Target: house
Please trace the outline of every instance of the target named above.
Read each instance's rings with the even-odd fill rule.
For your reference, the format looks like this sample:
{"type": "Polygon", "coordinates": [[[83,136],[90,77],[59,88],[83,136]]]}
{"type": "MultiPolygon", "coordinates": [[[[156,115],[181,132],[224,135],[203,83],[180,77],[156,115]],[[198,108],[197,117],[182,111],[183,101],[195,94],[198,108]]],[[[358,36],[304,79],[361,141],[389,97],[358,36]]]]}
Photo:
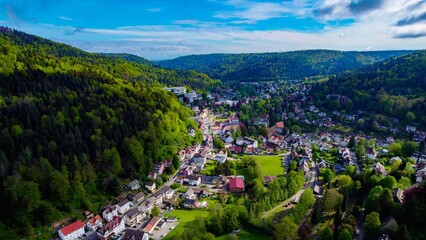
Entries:
{"type": "Polygon", "coordinates": [[[116,205],[117,207],[117,209],[119,214],[123,214],[127,212],[130,208],[130,201],[126,199],[125,199],[121,201],[116,205]]]}
{"type": "Polygon", "coordinates": [[[191,175],[186,177],[188,180],[188,184],[192,186],[197,186],[201,184],[201,177],[199,176],[194,175],[191,175]]]}
{"type": "Polygon", "coordinates": [[[85,231],[84,226],[81,220],[78,220],[60,229],[58,232],[60,239],[65,240],[72,240],[77,239],[85,234],[85,231]]]}
{"type": "Polygon", "coordinates": [[[102,216],[103,214],[103,219],[107,222],[111,221],[114,216],[118,216],[118,210],[117,206],[109,206],[103,211],[102,216]]]}
{"type": "Polygon", "coordinates": [[[155,180],[157,177],[158,176],[156,172],[149,172],[148,175],[148,179],[153,180],[155,180]]]}
{"type": "Polygon", "coordinates": [[[132,181],[126,185],[125,184],[125,189],[133,191],[136,190],[140,189],[141,185],[140,187],[140,184],[138,180],[134,180],[132,181]]]}
{"type": "Polygon", "coordinates": [[[149,234],[151,234],[153,230],[154,230],[156,225],[158,224],[161,219],[158,217],[153,217],[147,224],[143,229],[143,231],[149,234]]]}
{"type": "Polygon", "coordinates": [[[164,87],[162,88],[177,95],[181,95],[186,94],[186,88],[184,87],[164,87]]]}
{"type": "Polygon", "coordinates": [[[196,199],[188,199],[186,198],[183,203],[183,207],[186,208],[197,208],[201,205],[200,204],[196,199]]]}
{"type": "Polygon", "coordinates": [[[416,162],[417,163],[421,162],[426,161],[426,153],[423,153],[417,152],[415,153],[410,157],[413,158],[416,162]]]}
{"type": "Polygon", "coordinates": [[[93,212],[87,211],[85,211],[84,214],[87,220],[88,219],[95,217],[94,216],[93,212]]]}
{"type": "Polygon", "coordinates": [[[396,157],[392,157],[389,161],[390,165],[391,164],[396,161],[398,161],[402,162],[402,159],[398,156],[394,156],[396,157]]]}
{"type": "Polygon", "coordinates": [[[389,175],[388,174],[388,173],[383,165],[379,162],[377,162],[375,167],[374,168],[374,172],[375,170],[376,174],[381,174],[385,176],[389,175]]]}
{"type": "Polygon", "coordinates": [[[153,182],[147,182],[146,181],[145,186],[150,192],[154,192],[156,188],[156,184],[153,182]]]}
{"type": "Polygon", "coordinates": [[[104,240],[109,239],[112,235],[116,234],[115,235],[121,234],[120,233],[125,230],[125,222],[122,218],[118,216],[114,216],[112,220],[110,221],[104,226],[100,228],[98,228],[97,233],[100,239],[104,240]]]}
{"type": "Polygon", "coordinates": [[[173,198],[174,192],[174,190],[167,186],[165,186],[151,196],[150,199],[153,203],[155,205],[161,205],[165,199],[169,199],[173,198]]]}
{"type": "Polygon", "coordinates": [[[392,191],[394,196],[394,199],[400,203],[403,203],[405,199],[403,198],[405,197],[404,194],[404,190],[403,190],[399,188],[395,189],[392,191]]]}
{"type": "Polygon", "coordinates": [[[322,195],[324,192],[324,190],[322,186],[316,185],[315,185],[313,190],[314,194],[318,195],[322,195]]]}
{"type": "Polygon", "coordinates": [[[276,180],[278,178],[275,176],[264,176],[264,184],[268,185],[272,182],[276,180]]]}
{"type": "Polygon", "coordinates": [[[193,162],[197,164],[206,164],[206,156],[199,153],[195,154],[193,158],[193,162]]]}
{"type": "Polygon", "coordinates": [[[189,188],[182,196],[184,197],[182,198],[189,199],[194,199],[196,197],[193,189],[191,188],[189,188]]]}
{"type": "Polygon", "coordinates": [[[242,146],[246,145],[245,146],[252,148],[257,148],[258,146],[258,141],[247,137],[241,137],[236,139],[236,145],[242,146]]]}
{"type": "Polygon", "coordinates": [[[146,233],[141,231],[128,228],[125,233],[122,239],[125,240],[149,240],[149,235],[146,233]]]}
{"type": "Polygon", "coordinates": [[[165,167],[164,163],[155,163],[153,166],[153,171],[159,175],[163,174],[165,167]]]}
{"type": "Polygon", "coordinates": [[[426,180],[426,168],[425,168],[423,169],[422,169],[418,171],[417,170],[416,177],[416,182],[419,183],[424,182],[422,181],[426,180]]]}
{"type": "Polygon", "coordinates": [[[139,211],[138,208],[134,208],[128,212],[125,216],[125,220],[126,224],[132,227],[135,227],[136,225],[141,223],[142,221],[146,216],[145,212],[139,211]]]}
{"type": "Polygon", "coordinates": [[[366,152],[366,157],[372,160],[376,159],[377,154],[375,149],[373,148],[375,147],[367,147],[365,148],[366,152]]]}
{"type": "Polygon", "coordinates": [[[284,132],[284,128],[285,126],[283,122],[281,120],[279,123],[278,121],[275,125],[275,132],[279,134],[283,134],[284,132]]]}
{"type": "Polygon", "coordinates": [[[188,176],[188,175],[192,175],[193,173],[193,171],[195,167],[193,166],[190,166],[186,167],[183,171],[182,169],[182,174],[188,176]]]}
{"type": "Polygon", "coordinates": [[[232,193],[240,193],[244,192],[245,187],[244,180],[241,178],[231,178],[229,181],[229,191],[232,193]]]}
{"type": "Polygon", "coordinates": [[[150,214],[153,207],[154,206],[152,201],[147,199],[138,206],[138,210],[142,212],[145,212],[146,214],[150,214]]]}
{"type": "Polygon", "coordinates": [[[131,199],[137,203],[141,203],[144,199],[144,194],[145,196],[144,192],[141,192],[137,194],[131,199]]]}
{"type": "Polygon", "coordinates": [[[213,158],[213,160],[214,160],[222,164],[226,162],[227,158],[227,152],[225,151],[220,151],[220,152],[216,154],[213,158]]]}
{"type": "Polygon", "coordinates": [[[102,218],[98,215],[96,215],[96,216],[89,219],[87,221],[85,225],[86,229],[89,231],[96,231],[97,229],[98,228],[103,226],[102,222],[102,218]]]}
{"type": "Polygon", "coordinates": [[[228,134],[225,134],[222,138],[222,139],[224,142],[225,143],[232,143],[234,139],[233,139],[232,135],[228,134]]]}
{"type": "Polygon", "coordinates": [[[386,141],[389,143],[391,143],[395,141],[394,137],[390,136],[388,136],[387,138],[386,136],[386,141]]]}
{"type": "Polygon", "coordinates": [[[405,129],[407,133],[408,132],[415,132],[416,130],[416,126],[413,126],[407,125],[405,129]]]}

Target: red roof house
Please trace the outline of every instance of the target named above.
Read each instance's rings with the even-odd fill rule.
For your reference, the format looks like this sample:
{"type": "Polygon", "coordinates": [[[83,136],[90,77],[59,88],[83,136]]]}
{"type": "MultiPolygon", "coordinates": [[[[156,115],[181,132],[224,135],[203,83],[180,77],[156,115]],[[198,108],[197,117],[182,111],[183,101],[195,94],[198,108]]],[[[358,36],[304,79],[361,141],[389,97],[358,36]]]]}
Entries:
{"type": "Polygon", "coordinates": [[[59,237],[63,240],[67,240],[76,239],[83,235],[85,233],[84,226],[84,225],[81,220],[77,220],[77,221],[68,225],[64,227],[58,231],[59,237]]]}
{"type": "Polygon", "coordinates": [[[229,189],[231,193],[240,193],[244,192],[245,184],[244,185],[244,180],[240,178],[231,178],[229,182],[229,189]]]}

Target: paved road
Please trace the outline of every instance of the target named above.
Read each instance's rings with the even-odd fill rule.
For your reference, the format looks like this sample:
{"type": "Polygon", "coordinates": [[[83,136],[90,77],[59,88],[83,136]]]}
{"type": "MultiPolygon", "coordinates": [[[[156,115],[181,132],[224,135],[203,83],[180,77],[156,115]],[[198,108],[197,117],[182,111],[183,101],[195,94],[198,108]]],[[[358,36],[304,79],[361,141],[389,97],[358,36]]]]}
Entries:
{"type": "Polygon", "coordinates": [[[283,205],[287,204],[288,203],[294,199],[298,199],[303,192],[308,188],[313,188],[315,184],[317,176],[317,167],[315,166],[312,168],[315,169],[311,171],[311,177],[309,183],[301,189],[295,194],[287,199],[281,202],[274,207],[263,214],[262,217],[263,219],[270,215],[273,212],[281,208],[283,209],[283,205]]]}

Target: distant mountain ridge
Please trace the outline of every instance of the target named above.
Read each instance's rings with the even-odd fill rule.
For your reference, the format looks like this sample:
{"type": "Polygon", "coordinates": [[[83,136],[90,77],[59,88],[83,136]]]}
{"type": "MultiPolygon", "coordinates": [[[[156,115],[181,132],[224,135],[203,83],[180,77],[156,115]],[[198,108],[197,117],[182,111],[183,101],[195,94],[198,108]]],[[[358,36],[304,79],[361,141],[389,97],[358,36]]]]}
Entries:
{"type": "Polygon", "coordinates": [[[153,63],[150,61],[142,57],[136,55],[124,53],[100,53],[100,55],[104,55],[109,57],[118,58],[133,62],[140,64],[148,65],[149,66],[153,66],[153,63]]]}
{"type": "Polygon", "coordinates": [[[206,73],[209,77],[220,79],[224,81],[236,80],[237,81],[260,81],[288,79],[301,79],[308,77],[331,75],[360,68],[364,66],[390,58],[414,52],[407,50],[383,51],[358,52],[354,51],[318,50],[305,50],[301,51],[266,53],[232,54],[220,54],[192,55],[180,57],[174,59],[155,62],[158,65],[166,68],[175,69],[194,70],[206,73]]]}

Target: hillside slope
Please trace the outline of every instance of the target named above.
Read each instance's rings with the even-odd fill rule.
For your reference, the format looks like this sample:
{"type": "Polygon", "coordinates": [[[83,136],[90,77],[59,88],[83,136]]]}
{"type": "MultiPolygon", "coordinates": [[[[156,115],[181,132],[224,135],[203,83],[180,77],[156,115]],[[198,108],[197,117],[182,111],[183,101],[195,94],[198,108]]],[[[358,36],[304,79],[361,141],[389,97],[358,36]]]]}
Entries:
{"type": "MultiPolygon", "coordinates": [[[[0,235],[2,239],[19,239],[17,235],[34,236],[33,227],[46,226],[61,218],[79,216],[82,210],[98,211],[100,206],[114,195],[122,191],[122,186],[133,178],[144,181],[153,163],[173,158],[178,150],[201,139],[197,123],[190,119],[192,112],[188,108],[181,105],[174,94],[165,91],[157,84],[153,85],[131,80],[144,77],[151,82],[161,81],[169,76],[175,76],[177,80],[184,81],[180,72],[148,67],[143,68],[138,65],[124,61],[101,57],[64,45],[41,39],[8,29],[1,29],[0,40],[0,202],[0,235]],[[187,133],[189,128],[196,129],[196,137],[190,137],[187,133]]],[[[179,167],[179,162],[175,158],[172,167],[179,167]]],[[[190,76],[202,76],[195,73],[190,76]]]]}
{"type": "MultiPolygon", "coordinates": [[[[220,81],[211,79],[205,74],[194,71],[172,70],[167,70],[159,67],[155,67],[145,63],[142,59],[136,56],[126,54],[122,55],[112,54],[98,54],[86,52],[68,45],[55,42],[8,28],[0,27],[0,37],[3,42],[9,42],[17,48],[21,54],[38,55],[35,62],[27,62],[33,68],[43,69],[52,73],[57,73],[63,65],[57,66],[57,59],[60,58],[75,70],[79,70],[96,66],[98,72],[107,75],[114,77],[132,81],[137,81],[151,84],[157,82],[168,85],[177,86],[187,86],[196,89],[209,89],[220,84],[220,81]]],[[[25,56],[19,56],[13,47],[10,53],[12,57],[5,59],[0,64],[0,73],[11,71],[17,69],[26,71],[29,68],[19,69],[20,65],[15,63],[25,56]]],[[[2,51],[9,51],[4,45],[2,51]]]]}
{"type": "Polygon", "coordinates": [[[411,54],[389,59],[355,71],[332,77],[327,82],[317,84],[312,92],[315,98],[324,100],[324,104],[326,104],[326,94],[338,94],[347,96],[352,99],[355,108],[382,113],[405,120],[409,123],[415,121],[421,121],[426,127],[426,104],[425,100],[426,94],[426,51],[419,51],[411,54]],[[408,111],[414,113],[414,120],[411,115],[406,120],[408,111]]]}
{"type": "Polygon", "coordinates": [[[220,54],[198,55],[185,56],[170,60],[160,61],[155,63],[163,67],[174,69],[194,70],[203,72],[213,78],[217,78],[225,81],[229,80],[248,81],[260,81],[286,79],[301,79],[308,77],[326,75],[330,75],[359,68],[365,65],[371,64],[388,58],[405,54],[413,51],[387,51],[365,52],[347,52],[328,50],[308,50],[306,51],[299,51],[276,53],[229,54],[220,54]]]}

